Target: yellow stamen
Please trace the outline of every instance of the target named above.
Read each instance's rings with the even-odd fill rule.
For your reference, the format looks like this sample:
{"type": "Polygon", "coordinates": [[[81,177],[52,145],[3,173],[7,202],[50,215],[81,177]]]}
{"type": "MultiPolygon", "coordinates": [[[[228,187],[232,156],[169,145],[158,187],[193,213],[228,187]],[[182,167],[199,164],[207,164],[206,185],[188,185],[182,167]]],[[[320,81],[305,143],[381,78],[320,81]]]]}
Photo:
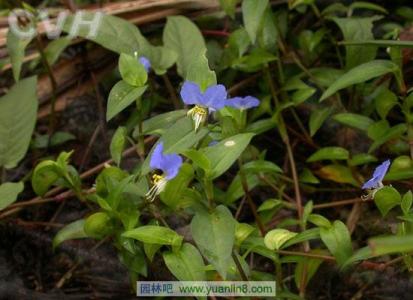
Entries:
{"type": "Polygon", "coordinates": [[[152,181],[155,186],[159,181],[163,179],[163,176],[162,175],[154,174],[152,177],[152,181]]]}

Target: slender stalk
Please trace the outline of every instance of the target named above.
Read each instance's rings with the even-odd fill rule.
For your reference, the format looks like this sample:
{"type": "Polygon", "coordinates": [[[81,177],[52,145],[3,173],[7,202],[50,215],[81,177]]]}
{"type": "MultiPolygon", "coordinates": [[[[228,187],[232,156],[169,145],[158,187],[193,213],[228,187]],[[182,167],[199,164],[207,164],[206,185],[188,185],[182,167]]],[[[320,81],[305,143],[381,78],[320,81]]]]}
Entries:
{"type": "Polygon", "coordinates": [[[138,135],[138,154],[142,162],[144,161],[145,151],[145,144],[143,132],[143,114],[142,99],[140,96],[136,101],[138,113],[139,114],[138,127],[139,134],[138,135]]]}
{"type": "Polygon", "coordinates": [[[243,168],[243,163],[241,158],[238,159],[239,172],[241,180],[242,187],[247,201],[253,215],[256,223],[262,236],[264,236],[266,232],[265,226],[264,225],[257,211],[256,205],[255,204],[251,197],[249,190],[248,184],[243,168]]]}
{"type": "Polygon", "coordinates": [[[167,73],[166,73],[162,75],[163,80],[173,103],[175,109],[179,109],[182,108],[181,102],[179,100],[177,96],[174,88],[171,82],[167,73]]]}
{"type": "Polygon", "coordinates": [[[38,51],[39,51],[42,63],[46,70],[51,83],[52,88],[51,105],[51,111],[49,117],[49,140],[55,129],[56,123],[56,118],[55,114],[56,108],[55,109],[57,98],[57,82],[54,76],[53,71],[47,59],[42,42],[41,38],[39,34],[37,34],[36,37],[36,46],[38,51]]]}
{"type": "Polygon", "coordinates": [[[232,252],[232,257],[236,266],[241,277],[243,281],[248,281],[248,278],[244,271],[240,262],[235,252],[232,252]]]}
{"type": "Polygon", "coordinates": [[[214,193],[212,181],[206,178],[204,181],[205,191],[208,202],[209,209],[212,210],[214,207],[214,193]]]}

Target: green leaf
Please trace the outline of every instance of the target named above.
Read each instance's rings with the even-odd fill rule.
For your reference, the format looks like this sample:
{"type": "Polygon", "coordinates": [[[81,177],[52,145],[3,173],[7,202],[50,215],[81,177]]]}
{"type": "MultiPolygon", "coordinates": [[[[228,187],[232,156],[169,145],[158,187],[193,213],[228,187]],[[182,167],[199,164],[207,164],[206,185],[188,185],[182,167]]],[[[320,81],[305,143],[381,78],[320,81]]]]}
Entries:
{"type": "Polygon", "coordinates": [[[124,237],[132,238],[140,241],[144,243],[166,245],[170,245],[176,247],[180,247],[184,238],[178,234],[173,230],[166,227],[151,225],[145,225],[125,232],[121,235],[124,237]]]}
{"type": "Polygon", "coordinates": [[[119,166],[121,161],[122,155],[123,149],[124,151],[127,135],[127,131],[125,127],[119,126],[112,138],[110,146],[110,150],[111,156],[115,163],[119,166]]]}
{"type": "Polygon", "coordinates": [[[348,126],[351,127],[358,129],[362,131],[367,131],[368,127],[374,123],[374,121],[366,116],[352,113],[339,113],[341,114],[336,114],[333,118],[338,122],[348,126]]]}
{"type": "Polygon", "coordinates": [[[115,84],[115,85],[111,90],[109,95],[107,107],[106,120],[109,121],[115,116],[135,101],[145,92],[147,86],[140,87],[136,87],[132,86],[122,80],[115,84]]]}
{"type": "Polygon", "coordinates": [[[263,160],[254,160],[256,161],[251,161],[245,164],[244,164],[243,168],[245,172],[260,173],[283,173],[282,169],[279,166],[272,162],[263,160]]]}
{"type": "Polygon", "coordinates": [[[163,252],[163,258],[167,267],[176,278],[181,281],[202,281],[206,280],[206,275],[205,268],[202,256],[196,248],[192,245],[188,243],[184,243],[181,248],[177,251],[173,252],[174,251],[163,252]]]}
{"type": "Polygon", "coordinates": [[[291,99],[294,103],[296,105],[298,105],[304,102],[310,98],[316,91],[316,89],[314,88],[308,87],[306,88],[300,89],[296,91],[292,94],[291,99]]]}
{"type": "Polygon", "coordinates": [[[319,184],[320,183],[319,179],[315,176],[314,175],[308,168],[304,168],[300,175],[299,176],[299,181],[305,183],[315,184],[319,184]]]}
{"type": "Polygon", "coordinates": [[[298,234],[285,229],[273,229],[266,234],[264,240],[265,246],[271,250],[279,250],[286,242],[298,234]]]}
{"type": "Polygon", "coordinates": [[[108,234],[112,229],[111,220],[111,218],[107,213],[103,212],[97,212],[87,217],[86,221],[85,219],[84,228],[84,232],[88,235],[86,236],[98,239],[102,238],[108,234]]]}
{"type": "Polygon", "coordinates": [[[50,42],[44,50],[47,62],[50,64],[48,65],[53,65],[58,59],[60,55],[64,50],[67,46],[69,46],[71,42],[71,38],[67,37],[61,37],[50,42]]]}
{"type": "Polygon", "coordinates": [[[322,160],[346,160],[349,158],[349,154],[348,150],[345,149],[340,147],[324,147],[312,154],[307,160],[307,162],[312,162],[322,160]]]}
{"type": "Polygon", "coordinates": [[[248,145],[254,134],[248,133],[243,134],[239,134],[232,137],[226,139],[213,146],[201,149],[201,151],[208,159],[211,163],[211,171],[208,175],[211,180],[218,177],[231,167],[231,165],[235,162],[245,149],[248,145]]]}
{"type": "Polygon", "coordinates": [[[250,44],[250,40],[248,34],[245,29],[241,27],[241,28],[238,29],[232,32],[228,39],[228,47],[227,49],[233,53],[234,57],[235,58],[239,58],[243,56],[248,49],[248,48],[250,44]]]}
{"type": "Polygon", "coordinates": [[[13,75],[15,82],[19,81],[21,69],[22,66],[26,48],[30,42],[31,42],[32,38],[22,38],[14,33],[13,30],[9,29],[7,35],[7,49],[10,57],[10,61],[12,65],[13,75]]]}
{"type": "Polygon", "coordinates": [[[16,201],[17,199],[18,194],[22,192],[24,188],[24,186],[23,182],[14,183],[8,182],[7,182],[0,185],[0,210],[4,209],[8,206],[16,201]]]}
{"type": "Polygon", "coordinates": [[[321,168],[317,173],[321,178],[327,179],[335,182],[352,184],[354,186],[359,187],[359,183],[355,180],[351,171],[348,167],[340,165],[334,164],[330,165],[328,165],[321,168]]]}
{"type": "Polygon", "coordinates": [[[325,107],[327,108],[317,109],[312,112],[310,116],[309,123],[310,135],[313,136],[319,129],[324,122],[330,115],[332,111],[333,110],[329,107],[325,107]]]}
{"type": "Polygon", "coordinates": [[[58,231],[53,240],[53,250],[63,242],[67,240],[76,239],[86,238],[88,237],[84,230],[85,219],[81,219],[79,220],[78,220],[68,224],[64,227],[58,231]]]}
{"type": "MultiPolygon", "coordinates": [[[[225,195],[225,199],[224,203],[228,205],[234,202],[238,199],[242,197],[245,193],[242,183],[241,177],[238,173],[234,178],[229,187],[225,195]]],[[[246,182],[248,187],[248,191],[252,191],[255,187],[259,185],[260,181],[260,180],[256,175],[247,173],[245,176],[246,182]]]]}
{"type": "Polygon", "coordinates": [[[69,141],[74,140],[77,138],[72,134],[68,132],[58,131],[57,130],[50,138],[49,134],[40,135],[36,135],[31,145],[32,147],[40,149],[45,148],[49,147],[48,146],[52,147],[61,145],[69,141]]]}
{"type": "Polygon", "coordinates": [[[268,0],[243,0],[242,5],[242,9],[243,21],[247,32],[253,44],[255,43],[258,32],[261,26],[261,22],[263,18],[265,10],[269,4],[268,0]]]}
{"type": "Polygon", "coordinates": [[[164,45],[174,51],[178,55],[177,60],[177,66],[178,72],[181,76],[186,77],[190,65],[201,55],[206,52],[206,46],[202,35],[197,26],[188,18],[181,16],[169,16],[167,19],[163,34],[163,39],[164,45]]]}
{"type": "Polygon", "coordinates": [[[37,114],[38,104],[36,92],[37,88],[37,81],[36,77],[30,77],[20,81],[14,85],[6,95],[0,98],[0,167],[3,166],[8,169],[16,167],[19,162],[25,155],[28,149],[37,118],[37,114]]]}
{"type": "Polygon", "coordinates": [[[365,260],[373,257],[372,251],[370,247],[364,247],[355,251],[353,255],[347,259],[343,265],[342,264],[341,269],[344,269],[353,264],[357,262],[365,260]]]}
{"type": "Polygon", "coordinates": [[[396,73],[400,72],[399,67],[394,63],[388,60],[374,60],[369,62],[361,64],[351,69],[334,82],[322,95],[320,101],[324,100],[340,90],[359,83],[365,82],[369,80],[383,75],[389,73],[396,73]]]}
{"type": "MultiPolygon", "coordinates": [[[[202,128],[196,132],[195,132],[193,128],[193,124],[191,118],[184,118],[180,119],[176,122],[163,133],[161,139],[164,144],[164,153],[184,153],[194,145],[204,138],[208,132],[208,129],[202,128]]],[[[151,155],[153,150],[151,151],[145,160],[142,167],[142,174],[144,175],[149,172],[149,163],[151,155]]]]}
{"type": "Polygon", "coordinates": [[[279,34],[277,26],[278,21],[270,6],[268,6],[265,10],[262,21],[262,29],[257,38],[258,40],[258,44],[263,48],[272,53],[276,51],[273,51],[278,47],[277,43],[279,34]]]}
{"type": "Polygon", "coordinates": [[[235,15],[235,11],[237,4],[240,1],[238,0],[219,0],[221,7],[227,15],[234,19],[235,15]]]}
{"type": "Polygon", "coordinates": [[[232,261],[232,249],[234,244],[236,223],[230,211],[224,206],[220,205],[210,212],[200,211],[195,215],[191,223],[191,228],[192,236],[196,244],[203,255],[214,267],[225,280],[226,278],[227,271],[232,261]]]}
{"type": "Polygon", "coordinates": [[[381,133],[381,134],[378,138],[374,140],[374,142],[370,147],[368,151],[370,153],[377,149],[378,147],[392,139],[395,139],[399,137],[408,130],[406,124],[402,123],[392,127],[386,131],[381,133]]]}
{"type": "Polygon", "coordinates": [[[343,222],[336,220],[332,225],[332,226],[327,228],[325,227],[320,228],[320,236],[323,242],[336,259],[339,266],[343,265],[352,255],[353,253],[350,234],[346,226],[343,222]]]}
{"type": "Polygon", "coordinates": [[[351,166],[355,166],[362,165],[369,163],[378,161],[377,160],[377,158],[370,154],[364,153],[354,155],[349,161],[349,165],[351,166]]]}
{"type": "Polygon", "coordinates": [[[119,70],[123,80],[130,85],[134,87],[142,87],[146,83],[148,76],[146,71],[143,65],[139,61],[137,57],[122,53],[119,59],[119,70]]]}
{"type": "Polygon", "coordinates": [[[397,96],[387,88],[383,87],[378,95],[376,96],[375,101],[375,107],[378,113],[382,119],[385,119],[389,111],[396,105],[397,105],[397,96]]]}
{"type": "Polygon", "coordinates": [[[186,75],[186,80],[197,83],[201,87],[201,91],[205,91],[207,87],[217,84],[217,81],[215,72],[210,70],[206,56],[205,52],[200,54],[200,56],[196,57],[192,63],[188,67],[186,75]]]}
{"type": "Polygon", "coordinates": [[[244,240],[251,234],[256,230],[256,228],[247,223],[238,223],[237,222],[235,235],[236,243],[238,246],[241,245],[244,240]]]}
{"type": "MultiPolygon", "coordinates": [[[[301,257],[299,259],[295,269],[294,276],[295,282],[297,287],[301,287],[299,286],[304,283],[306,286],[308,283],[315,274],[320,266],[323,262],[324,261],[323,259],[311,258],[307,258],[301,257]]],[[[316,250],[312,250],[308,253],[315,254],[324,254],[322,250],[314,249],[316,250]]]]}
{"type": "Polygon", "coordinates": [[[282,248],[286,248],[296,244],[301,243],[305,241],[316,239],[319,239],[320,237],[320,229],[318,228],[311,228],[299,233],[295,236],[286,242],[282,247],[282,248]]]}
{"type": "Polygon", "coordinates": [[[351,45],[355,46],[360,45],[366,45],[384,47],[396,47],[409,48],[413,48],[413,43],[412,41],[404,40],[405,41],[397,40],[382,40],[376,39],[378,40],[372,40],[354,41],[350,41],[352,40],[340,42],[340,44],[347,45],[351,45]]]}
{"type": "Polygon", "coordinates": [[[34,170],[31,181],[32,183],[32,187],[36,194],[42,196],[46,194],[49,189],[61,176],[61,175],[55,162],[50,160],[46,160],[39,163],[34,170]]]}
{"type": "Polygon", "coordinates": [[[171,67],[176,63],[177,59],[177,53],[171,49],[164,46],[155,46],[149,45],[147,50],[143,52],[144,56],[148,58],[151,63],[151,67],[157,75],[161,75],[165,73],[171,67]]]}
{"type": "Polygon", "coordinates": [[[194,177],[194,172],[192,167],[190,164],[184,163],[181,168],[177,176],[168,182],[164,190],[160,195],[161,200],[167,205],[172,208],[177,209],[180,205],[183,197],[184,191],[185,193],[187,187],[194,177]]]}
{"type": "Polygon", "coordinates": [[[268,51],[261,48],[257,48],[252,50],[250,54],[241,57],[234,60],[232,64],[233,68],[246,72],[254,72],[258,71],[264,67],[269,63],[276,60],[278,58],[268,51]]]}
{"type": "Polygon", "coordinates": [[[372,256],[379,256],[398,253],[407,253],[413,251],[413,235],[406,235],[404,236],[393,236],[381,237],[373,238],[369,240],[369,246],[372,252],[372,256]]]}
{"type": "Polygon", "coordinates": [[[376,11],[386,14],[389,12],[386,9],[379,5],[365,1],[355,1],[357,2],[353,2],[349,7],[349,10],[362,9],[364,9],[376,11]]]}
{"type": "Polygon", "coordinates": [[[327,228],[331,227],[331,224],[329,220],[323,216],[318,214],[310,214],[308,218],[308,221],[319,227],[323,227],[327,228]]]}
{"type": "Polygon", "coordinates": [[[76,26],[72,26],[77,14],[68,16],[65,22],[63,29],[66,32],[71,36],[79,36],[92,41],[112,51],[119,53],[126,53],[132,56],[136,50],[139,52],[149,45],[146,40],[141,34],[136,26],[132,23],[115,16],[105,15],[101,12],[95,13],[82,11],[82,20],[100,20],[97,27],[96,34],[90,31],[90,26],[79,26],[78,32],[71,32],[72,30],[76,30],[76,26]]]}
{"type": "MultiPolygon", "coordinates": [[[[372,39],[374,39],[372,31],[373,23],[382,18],[379,16],[372,16],[374,17],[360,18],[362,17],[342,18],[331,18],[340,28],[343,34],[345,41],[349,40],[358,41],[362,41],[372,39]]],[[[376,57],[376,47],[350,46],[346,46],[346,68],[351,69],[364,63],[368,62],[372,60],[376,57]]]]}
{"type": "MultiPolygon", "coordinates": [[[[185,110],[177,110],[157,115],[143,122],[143,134],[163,134],[166,129],[170,127],[185,116],[187,111],[185,110]]],[[[135,129],[134,137],[137,137],[138,133],[135,129]]]]}
{"type": "Polygon", "coordinates": [[[409,191],[405,193],[402,199],[401,204],[401,208],[404,214],[407,215],[409,212],[411,208],[413,201],[413,195],[411,191],[409,189],[409,191]]]}
{"type": "Polygon", "coordinates": [[[387,215],[387,214],[392,208],[401,204],[401,196],[397,190],[395,188],[386,186],[377,191],[374,196],[374,201],[376,205],[380,211],[383,217],[387,215]]]}

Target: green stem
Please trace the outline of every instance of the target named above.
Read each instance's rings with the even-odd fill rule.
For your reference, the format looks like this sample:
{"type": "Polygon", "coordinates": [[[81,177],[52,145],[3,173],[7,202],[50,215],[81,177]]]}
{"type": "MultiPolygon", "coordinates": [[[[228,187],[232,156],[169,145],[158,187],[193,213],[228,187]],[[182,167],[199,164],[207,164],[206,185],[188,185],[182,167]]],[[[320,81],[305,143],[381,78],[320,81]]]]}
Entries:
{"type": "Polygon", "coordinates": [[[167,74],[168,73],[166,73],[162,75],[162,77],[163,79],[166,87],[176,110],[182,108],[181,102],[179,100],[175,92],[175,90],[167,74]]]}
{"type": "Polygon", "coordinates": [[[212,180],[205,178],[204,181],[205,191],[208,202],[209,209],[212,210],[214,207],[214,192],[212,180]]]}
{"type": "Polygon", "coordinates": [[[138,153],[141,160],[142,161],[144,160],[145,152],[145,145],[143,131],[143,114],[142,99],[140,96],[136,101],[138,113],[138,133],[139,131],[138,138],[138,153]]]}

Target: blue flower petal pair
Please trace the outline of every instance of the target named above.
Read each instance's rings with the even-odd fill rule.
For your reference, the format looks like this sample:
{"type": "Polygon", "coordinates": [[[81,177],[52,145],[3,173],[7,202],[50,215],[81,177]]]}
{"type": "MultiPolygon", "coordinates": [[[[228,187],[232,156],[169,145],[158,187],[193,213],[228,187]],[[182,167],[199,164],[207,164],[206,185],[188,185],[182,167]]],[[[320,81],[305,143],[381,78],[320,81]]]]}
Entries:
{"type": "Polygon", "coordinates": [[[370,178],[367,182],[366,181],[362,187],[362,189],[377,189],[382,187],[383,186],[382,181],[386,174],[389,168],[390,164],[390,160],[386,160],[376,168],[371,179],[370,178]]]}
{"type": "Polygon", "coordinates": [[[260,102],[257,98],[251,96],[243,97],[238,97],[227,99],[228,94],[227,93],[225,86],[220,84],[211,86],[206,89],[204,93],[201,90],[199,85],[193,82],[189,81],[185,81],[180,92],[183,102],[188,105],[196,105],[207,108],[211,111],[216,111],[228,106],[240,109],[246,109],[258,106],[260,102]]]}
{"type": "Polygon", "coordinates": [[[157,169],[161,170],[164,174],[166,179],[169,180],[173,179],[178,173],[181,167],[183,162],[182,157],[177,154],[163,154],[164,148],[163,142],[159,142],[156,146],[152,154],[150,161],[150,168],[153,170],[157,169]]]}

